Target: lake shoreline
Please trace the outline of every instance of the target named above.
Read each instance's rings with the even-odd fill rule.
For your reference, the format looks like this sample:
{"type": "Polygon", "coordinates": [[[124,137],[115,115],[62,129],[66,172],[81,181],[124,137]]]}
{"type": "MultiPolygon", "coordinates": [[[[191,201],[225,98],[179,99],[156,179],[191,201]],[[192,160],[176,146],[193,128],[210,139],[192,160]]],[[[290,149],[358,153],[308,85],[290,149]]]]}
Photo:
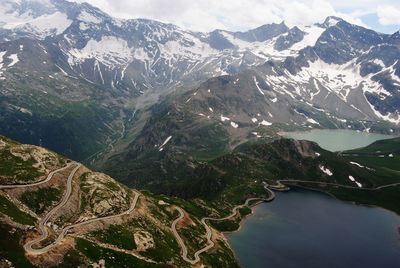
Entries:
{"type": "MultiPolygon", "coordinates": [[[[349,203],[356,206],[363,207],[378,208],[389,212],[395,214],[395,215],[400,217],[400,214],[396,212],[381,206],[368,204],[356,203],[356,201],[344,200],[338,198],[334,195],[330,193],[319,188],[315,188],[297,184],[285,184],[287,187],[287,185],[296,187],[325,194],[333,198],[338,201],[346,203],[349,203]]],[[[255,210],[258,205],[265,202],[261,201],[258,201],[250,206],[248,207],[251,209],[251,213],[248,214],[241,219],[239,223],[239,228],[233,231],[225,231],[221,232],[225,237],[225,234],[233,234],[241,231],[243,224],[244,221],[255,214],[255,210]]],[[[287,189],[289,190],[279,191],[280,192],[285,192],[293,190],[291,189],[287,189]]],[[[400,225],[398,228],[400,235],[400,225]]],[[[273,202],[274,200],[270,201],[273,202]]]]}
{"type": "Polygon", "coordinates": [[[390,134],[385,134],[377,132],[369,132],[357,130],[341,128],[333,129],[329,129],[323,128],[321,129],[315,129],[305,130],[285,131],[280,131],[276,133],[283,138],[285,135],[298,134],[305,134],[318,132],[323,131],[337,131],[339,130],[343,131],[352,132],[362,133],[374,135],[379,135],[396,138],[396,137],[400,137],[400,135],[390,134]]]}
{"type": "Polygon", "coordinates": [[[395,135],[391,135],[371,133],[346,129],[314,129],[312,130],[303,131],[285,132],[282,131],[277,134],[282,138],[302,140],[306,140],[311,141],[316,143],[323,149],[332,152],[337,152],[355,149],[364,147],[369,145],[378,140],[384,140],[398,137],[395,135]]]}
{"type": "Polygon", "coordinates": [[[251,209],[251,213],[250,213],[246,215],[242,218],[241,219],[239,223],[239,228],[233,231],[225,231],[221,232],[223,235],[228,234],[232,234],[240,231],[241,230],[243,221],[249,217],[252,217],[250,216],[254,215],[254,210],[258,204],[265,203],[261,200],[250,206],[247,207],[251,209]]]}
{"type": "MultiPolygon", "coordinates": [[[[267,263],[272,264],[274,258],[286,258],[291,253],[280,253],[276,249],[283,246],[282,241],[300,241],[311,250],[308,254],[321,253],[314,256],[319,258],[325,254],[324,249],[314,248],[304,240],[301,234],[294,233],[286,238],[287,232],[293,231],[293,225],[284,225],[287,220],[298,221],[303,224],[308,221],[302,216],[296,216],[301,210],[306,215],[312,215],[311,218],[316,220],[306,223],[308,227],[312,225],[321,238],[322,243],[335,244],[337,240],[333,234],[338,235],[348,228],[346,222],[337,221],[338,217],[334,219],[327,215],[325,211],[308,213],[311,208],[318,209],[318,207],[308,202],[312,199],[332,199],[328,202],[324,201],[320,204],[328,204],[327,208],[334,208],[350,206],[355,208],[346,209],[361,217],[369,215],[390,215],[381,219],[395,218],[391,225],[382,224],[382,231],[375,233],[368,228],[371,223],[366,225],[360,222],[357,217],[349,221],[360,226],[358,233],[365,237],[375,237],[381,239],[380,234],[386,234],[386,245],[391,245],[391,241],[399,239],[400,224],[398,221],[399,213],[378,205],[361,203],[353,196],[343,196],[346,200],[340,199],[342,190],[338,189],[337,196],[319,185],[304,185],[297,183],[283,183],[292,189],[287,191],[295,194],[286,196],[282,195],[277,204],[273,203],[268,206],[259,206],[259,211],[257,207],[261,202],[249,206],[251,212],[240,220],[238,230],[223,233],[238,263],[243,267],[254,267],[253,262],[258,268],[267,263]],[[314,221],[324,222],[325,226],[330,226],[331,222],[336,222],[336,226],[331,227],[324,231],[318,225],[314,226],[314,221]],[[280,214],[285,208],[289,211],[292,206],[297,207],[297,211],[293,211],[293,215],[280,214]],[[274,231],[275,226],[274,219],[282,219],[283,224],[274,231]],[[314,193],[310,198],[301,193],[306,190],[314,193]],[[258,249],[271,248],[269,255],[258,249]],[[269,218],[268,213],[274,214],[275,218],[269,218]],[[268,246],[262,241],[271,241],[268,246]],[[364,208],[374,208],[379,210],[370,210],[364,208]],[[320,194],[319,198],[311,197],[320,194]],[[253,259],[252,254],[259,256],[253,259]],[[272,255],[271,250],[277,253],[272,255]],[[245,242],[250,239],[252,243],[245,242]],[[255,216],[253,220],[250,216],[255,216]],[[249,220],[245,221],[248,216],[249,220]],[[331,234],[325,235],[326,232],[331,234]],[[278,234],[283,230],[282,234],[278,234]],[[246,228],[243,228],[246,223],[246,228]]],[[[350,129],[312,129],[287,132],[281,131],[276,133],[282,137],[291,138],[302,140],[311,140],[319,144],[322,148],[333,152],[365,147],[377,140],[381,140],[398,137],[399,135],[380,134],[363,131],[357,131],[350,129]],[[299,134],[297,139],[294,134],[299,134]],[[353,148],[350,146],[358,146],[353,148]]],[[[349,240],[348,244],[368,252],[363,243],[359,243],[349,240]]],[[[288,242],[285,247],[293,252],[297,252],[297,248],[288,242]]],[[[375,224],[379,218],[375,217],[367,221],[375,224]]],[[[371,250],[375,248],[373,241],[368,241],[371,250]]],[[[340,253],[344,256],[348,256],[347,252],[351,250],[351,246],[347,251],[340,253]]],[[[331,259],[332,263],[341,263],[340,260],[331,259]]],[[[303,246],[299,246],[299,253],[304,250],[303,246]]],[[[349,214],[342,214],[338,213],[346,218],[349,214]]],[[[306,235],[315,235],[312,231],[306,235]]],[[[382,252],[382,257],[387,253],[382,252]]],[[[326,259],[331,258],[326,254],[326,259]]],[[[319,262],[324,263],[324,258],[319,262]]],[[[304,224],[303,229],[307,229],[304,224]]],[[[396,256],[394,260],[398,261],[396,256]]]]}
{"type": "Polygon", "coordinates": [[[227,243],[237,262],[237,264],[238,262],[241,268],[242,266],[240,260],[236,253],[229,242],[226,235],[228,234],[232,234],[240,232],[242,228],[243,224],[243,223],[245,220],[245,219],[249,218],[255,214],[255,210],[258,205],[265,202],[260,200],[250,206],[247,206],[251,209],[251,213],[250,213],[242,218],[239,223],[239,227],[238,229],[233,231],[229,231],[221,232],[227,242],[227,243]]]}
{"type": "MultiPolygon", "coordinates": [[[[281,211],[286,211],[282,205],[274,206],[270,208],[262,206],[256,207],[262,202],[259,202],[251,207],[252,213],[247,215],[240,221],[240,225],[238,229],[232,232],[224,232],[224,235],[227,240],[230,247],[235,257],[239,264],[243,267],[263,267],[262,265],[269,263],[271,264],[270,259],[258,251],[257,247],[263,249],[261,250],[265,250],[264,246],[266,245],[261,241],[264,241],[266,235],[268,241],[270,241],[269,246],[272,250],[275,247],[270,245],[276,244],[272,240],[275,239],[274,235],[279,236],[277,233],[268,227],[269,226],[273,227],[275,219],[273,218],[263,218],[267,215],[274,215],[279,212],[277,212],[277,207],[281,211]],[[256,255],[262,257],[256,261],[249,255],[254,249],[248,249],[247,246],[244,246],[247,239],[251,239],[253,241],[251,247],[255,247],[254,250],[256,255]],[[249,216],[257,216],[253,221],[249,216]],[[249,217],[251,221],[247,222],[243,221],[249,217]],[[248,224],[244,232],[243,229],[244,224],[248,224]],[[240,233],[241,230],[243,233],[235,236],[235,233],[240,233]],[[257,239],[259,244],[258,247],[257,245],[257,239]],[[255,263],[258,265],[250,265],[255,263]],[[233,234],[233,237],[228,235],[233,234]],[[259,207],[261,210],[257,211],[259,207]],[[267,224],[263,225],[265,221],[267,224]],[[255,222],[258,222],[255,226],[255,222]]],[[[314,194],[323,194],[320,196],[330,197],[334,197],[331,200],[352,206],[352,205],[356,205],[353,207],[366,207],[375,208],[391,213],[385,215],[392,215],[391,218],[400,216],[396,212],[377,206],[356,203],[353,201],[347,201],[339,199],[332,194],[323,190],[319,189],[296,184],[284,184],[290,186],[291,189],[285,192],[294,192],[296,195],[296,187],[301,194],[303,191],[307,191],[314,192],[314,194]]],[[[388,236],[391,237],[389,241],[398,240],[400,236],[398,236],[400,228],[398,221],[396,220],[392,226],[381,229],[393,235],[388,236]]],[[[281,196],[278,201],[288,204],[293,204],[293,197],[282,198],[286,196],[281,196]]],[[[366,237],[365,234],[370,233],[370,230],[365,228],[360,230],[361,235],[364,231],[364,237],[366,237]]],[[[306,202],[302,206],[306,206],[305,211],[310,209],[308,207],[309,201],[305,199],[306,202]]],[[[333,228],[333,230],[329,229],[326,231],[330,232],[337,233],[338,229],[333,228]]],[[[283,252],[282,255],[276,255],[278,259],[286,256],[283,252]]],[[[285,237],[285,232],[282,240],[288,239],[290,237],[285,237]]],[[[296,241],[302,241],[297,238],[292,238],[296,241]]],[[[289,242],[288,248],[293,249],[289,242]]],[[[394,258],[397,264],[398,259],[395,256],[394,258]]],[[[321,214],[313,214],[316,215],[327,215],[323,213],[321,214]]],[[[280,242],[276,245],[282,246],[280,242]]],[[[360,215],[365,215],[365,213],[360,213],[360,215]]],[[[376,213],[372,213],[372,215],[376,215],[376,213]]],[[[290,216],[289,219],[294,220],[290,216]]],[[[285,220],[287,215],[284,215],[285,220]]],[[[275,255],[272,255],[273,260],[275,255]]],[[[329,240],[322,240],[325,241],[331,241],[329,240]]],[[[299,204],[296,201],[295,204],[299,204]]],[[[370,212],[366,213],[370,215],[370,212]]],[[[320,254],[315,256],[321,256],[320,254]]],[[[321,253],[324,251],[322,249],[321,253]]],[[[347,254],[346,252],[342,254],[347,254]]],[[[393,255],[391,255],[393,259],[393,255]]]]}
{"type": "MultiPolygon", "coordinates": [[[[374,205],[357,203],[354,201],[342,200],[338,198],[334,195],[330,193],[319,188],[308,187],[303,185],[295,184],[285,184],[289,189],[278,192],[287,192],[292,191],[292,187],[296,187],[307,190],[323,194],[331,197],[338,201],[354,205],[359,207],[363,207],[378,208],[384,210],[393,214],[400,217],[400,215],[396,212],[377,205],[374,205]]],[[[248,218],[255,215],[255,211],[258,205],[265,202],[260,200],[250,206],[251,212],[245,216],[240,220],[238,229],[232,231],[228,231],[222,232],[237,262],[241,265],[240,260],[232,246],[229,241],[226,235],[237,233],[241,231],[243,226],[244,221],[248,218]]],[[[400,224],[396,229],[399,236],[400,236],[400,224]]],[[[273,202],[274,200],[270,201],[273,202]]]]}
{"type": "Polygon", "coordinates": [[[400,214],[396,212],[378,205],[364,204],[360,203],[356,203],[356,201],[344,200],[338,198],[334,195],[330,193],[319,188],[315,188],[297,184],[288,184],[290,185],[308,190],[319,192],[327,195],[330,196],[339,201],[352,204],[356,206],[367,207],[383,209],[384,210],[392,213],[400,217],[400,214]]]}

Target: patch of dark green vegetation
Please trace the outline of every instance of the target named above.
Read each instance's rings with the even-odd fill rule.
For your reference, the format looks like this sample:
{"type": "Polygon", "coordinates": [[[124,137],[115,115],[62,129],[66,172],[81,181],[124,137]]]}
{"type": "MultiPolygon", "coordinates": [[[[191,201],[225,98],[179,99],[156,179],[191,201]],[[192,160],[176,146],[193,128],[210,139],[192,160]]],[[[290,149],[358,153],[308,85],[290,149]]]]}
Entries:
{"type": "Polygon", "coordinates": [[[41,188],[35,191],[27,191],[22,194],[20,198],[22,202],[36,213],[41,215],[44,211],[52,206],[54,202],[57,202],[61,200],[64,191],[64,187],[47,187],[45,188],[41,188]]]}
{"type": "Polygon", "coordinates": [[[82,267],[84,264],[85,263],[82,255],[80,252],[74,249],[71,249],[64,255],[63,262],[55,267],[53,268],[63,268],[78,267],[82,267]]]}
{"type": "Polygon", "coordinates": [[[146,262],[131,255],[124,253],[101,247],[89,241],[80,238],[76,238],[76,249],[83,253],[87,257],[92,261],[98,262],[102,259],[105,260],[105,267],[114,267],[116,268],[121,267],[170,267],[166,265],[161,265],[153,264],[146,262]]]}
{"type": "Polygon", "coordinates": [[[379,140],[366,147],[358,149],[343,152],[343,156],[350,161],[352,161],[364,166],[364,169],[373,169],[375,173],[375,185],[382,185],[400,182],[400,138],[395,138],[393,139],[379,140]]]}
{"type": "Polygon", "coordinates": [[[194,152],[189,152],[189,155],[196,159],[198,161],[203,162],[207,162],[222,156],[226,154],[226,152],[222,151],[192,151],[194,152]]]}
{"type": "Polygon", "coordinates": [[[32,246],[32,248],[39,249],[47,246],[54,242],[57,238],[57,236],[56,234],[52,232],[52,233],[48,234],[50,235],[45,238],[45,239],[38,243],[32,246]]]}
{"type": "Polygon", "coordinates": [[[172,232],[168,232],[161,229],[154,223],[144,218],[135,218],[128,222],[126,225],[130,227],[135,231],[140,231],[144,230],[150,233],[154,240],[154,247],[150,248],[143,252],[140,254],[156,261],[163,261],[173,259],[180,259],[180,248],[173,235],[172,232]]]}
{"type": "Polygon", "coordinates": [[[243,218],[252,213],[252,209],[246,206],[238,209],[239,215],[232,219],[230,219],[222,221],[217,221],[209,220],[209,222],[213,227],[219,231],[224,232],[232,232],[237,231],[240,227],[241,222],[243,218]]]}
{"type": "Polygon", "coordinates": [[[120,189],[119,185],[118,184],[111,181],[106,181],[108,182],[102,182],[103,185],[108,189],[112,191],[119,191],[120,189]]]}
{"type": "Polygon", "coordinates": [[[197,115],[169,106],[167,102],[152,107],[152,111],[153,115],[146,124],[140,134],[131,145],[128,152],[111,157],[103,169],[107,173],[127,185],[133,186],[132,181],[127,178],[135,176],[135,187],[147,188],[155,193],[161,193],[160,189],[166,187],[164,183],[175,183],[177,178],[183,178],[188,176],[189,166],[192,168],[200,161],[205,161],[219,156],[228,151],[229,135],[222,125],[217,123],[211,124],[205,121],[195,125],[193,130],[189,133],[180,131],[183,126],[192,124],[196,119],[197,115]],[[161,145],[165,140],[169,136],[159,135],[160,130],[166,130],[160,133],[166,133],[173,137],[168,143],[162,151],[155,144],[161,145]],[[149,184],[148,177],[157,178],[149,184]],[[209,151],[207,148],[213,148],[209,151]]]}
{"type": "Polygon", "coordinates": [[[400,182],[400,156],[394,157],[385,157],[363,156],[347,156],[346,159],[357,163],[362,165],[367,168],[372,168],[376,175],[374,181],[376,185],[383,185],[387,184],[400,182]]]}
{"type": "Polygon", "coordinates": [[[9,261],[11,261],[14,267],[34,267],[24,256],[25,252],[19,242],[24,233],[21,229],[14,229],[10,226],[0,223],[0,259],[6,259],[9,261]]]}
{"type": "Polygon", "coordinates": [[[0,134],[0,139],[6,142],[7,144],[12,145],[20,145],[20,143],[14,140],[0,134]]]}
{"type": "Polygon", "coordinates": [[[259,200],[250,200],[248,203],[248,204],[251,208],[252,206],[259,203],[261,201],[259,200]]]}
{"type": "Polygon", "coordinates": [[[80,186],[80,190],[87,194],[88,192],[89,194],[90,188],[91,187],[87,187],[89,186],[84,183],[87,181],[87,178],[89,174],[89,172],[86,172],[82,174],[79,179],[80,179],[81,182],[79,186],[80,186]]]}
{"type": "Polygon", "coordinates": [[[387,156],[390,154],[396,155],[400,155],[400,138],[394,138],[392,139],[388,139],[375,141],[375,142],[365,147],[358,149],[345,151],[344,154],[355,154],[360,155],[377,156],[382,155],[387,156]]]}
{"type": "MultiPolygon", "coordinates": [[[[75,160],[82,160],[107,146],[107,138],[118,134],[119,126],[113,121],[120,117],[119,109],[112,105],[101,105],[107,102],[108,94],[99,94],[100,88],[88,83],[83,80],[67,79],[61,84],[54,85],[54,81],[33,78],[28,81],[23,75],[12,83],[13,94],[3,95],[1,100],[11,105],[19,106],[31,111],[32,115],[0,107],[0,129],[3,134],[14,139],[27,144],[41,145],[75,160]],[[57,94],[64,94],[67,87],[69,92],[74,91],[78,94],[84,94],[77,100],[71,101],[55,96],[57,94]],[[45,94],[38,88],[44,88],[45,92],[61,87],[59,92],[52,94],[45,94]],[[68,141],[64,138],[68,136],[68,141]],[[75,90],[79,89],[79,93],[75,90]]],[[[6,89],[8,85],[3,85],[6,89]]]]}
{"type": "Polygon", "coordinates": [[[9,150],[5,149],[0,151],[0,172],[1,176],[11,177],[21,181],[28,181],[36,179],[45,174],[39,172],[37,168],[32,166],[37,162],[31,157],[26,161],[19,157],[13,155],[9,150]]]}
{"type": "Polygon", "coordinates": [[[207,239],[203,236],[207,233],[203,225],[197,220],[192,217],[192,219],[195,223],[197,225],[189,225],[178,229],[178,232],[185,243],[186,246],[188,250],[188,255],[191,256],[198,250],[206,246],[207,244],[207,239]]]}
{"type": "Polygon", "coordinates": [[[36,219],[31,216],[28,214],[22,211],[13,203],[6,198],[4,196],[0,195],[0,212],[7,215],[8,216],[14,221],[21,224],[28,225],[34,225],[36,219]]]}
{"type": "Polygon", "coordinates": [[[212,204],[208,204],[208,202],[206,206],[203,206],[197,203],[196,200],[187,200],[171,196],[168,200],[170,203],[175,205],[183,209],[192,216],[197,218],[201,218],[205,215],[209,215],[212,211],[209,209],[212,208],[212,204]]]}
{"type": "Polygon", "coordinates": [[[240,216],[244,217],[252,213],[252,210],[248,207],[241,207],[243,208],[239,208],[239,210],[238,210],[240,214],[240,216]]]}
{"type": "Polygon", "coordinates": [[[238,230],[240,226],[240,219],[231,219],[233,220],[215,221],[209,221],[212,227],[221,232],[232,232],[238,230]]]}
{"type": "Polygon", "coordinates": [[[110,225],[108,229],[102,230],[93,231],[91,234],[92,235],[97,239],[105,243],[114,245],[118,247],[118,248],[130,250],[136,249],[136,246],[133,234],[133,232],[127,229],[125,225],[110,225]]]}

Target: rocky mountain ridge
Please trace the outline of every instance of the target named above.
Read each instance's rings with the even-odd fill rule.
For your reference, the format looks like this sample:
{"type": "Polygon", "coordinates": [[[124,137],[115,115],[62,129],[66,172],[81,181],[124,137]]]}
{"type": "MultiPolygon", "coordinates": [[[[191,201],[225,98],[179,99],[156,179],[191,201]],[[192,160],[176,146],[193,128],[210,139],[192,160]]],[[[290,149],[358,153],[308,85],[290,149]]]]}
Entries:
{"type": "MultiPolygon", "coordinates": [[[[175,198],[163,196],[155,196],[146,192],[142,193],[122,185],[103,173],[93,172],[80,164],[40,147],[20,144],[0,135],[0,153],[2,161],[0,165],[0,234],[0,263],[2,267],[52,267],[60,265],[64,267],[114,266],[127,267],[191,267],[182,257],[180,248],[171,228],[172,223],[177,217],[177,206],[185,216],[185,220],[174,227],[178,230],[180,239],[184,239],[187,251],[191,254],[209,240],[213,242],[214,252],[204,252],[198,262],[198,267],[205,264],[211,265],[222,257],[226,266],[238,267],[236,261],[224,237],[217,230],[213,230],[213,239],[204,239],[205,231],[200,223],[201,214],[189,214],[187,210],[188,202],[175,198]]],[[[213,209],[209,207],[200,213],[208,213],[213,209]]]]}
{"type": "MultiPolygon", "coordinates": [[[[23,0],[16,2],[2,1],[3,11],[0,50],[0,93],[1,107],[0,132],[21,141],[42,145],[79,160],[94,161],[100,152],[117,150],[114,145],[123,138],[125,145],[131,143],[149,117],[148,108],[165,99],[168,93],[191,91],[194,95],[197,88],[215,93],[219,99],[209,98],[202,94],[176,100],[177,106],[186,106],[192,114],[228,124],[228,133],[244,127],[252,126],[238,136],[241,141],[249,133],[259,136],[256,126],[269,126],[274,123],[310,128],[329,127],[349,128],[368,131],[383,131],[370,125],[390,123],[383,132],[395,129],[399,122],[399,34],[381,34],[347,22],[337,17],[329,17],[322,23],[309,26],[288,28],[284,23],[267,25],[245,32],[233,32],[218,30],[208,33],[189,32],[172,25],[144,19],[126,20],[115,19],[98,9],[86,4],[78,4],[65,1],[46,1],[36,2],[23,0]],[[65,141],[61,136],[66,132],[75,134],[65,141]],[[42,21],[53,21],[55,17],[63,22],[47,24],[42,21]],[[48,125],[54,125],[58,131],[50,130],[48,125]],[[45,112],[37,107],[46,107],[49,111],[45,112]],[[220,103],[229,99],[234,103],[220,103]]],[[[164,140],[173,133],[159,139],[164,140]]]]}

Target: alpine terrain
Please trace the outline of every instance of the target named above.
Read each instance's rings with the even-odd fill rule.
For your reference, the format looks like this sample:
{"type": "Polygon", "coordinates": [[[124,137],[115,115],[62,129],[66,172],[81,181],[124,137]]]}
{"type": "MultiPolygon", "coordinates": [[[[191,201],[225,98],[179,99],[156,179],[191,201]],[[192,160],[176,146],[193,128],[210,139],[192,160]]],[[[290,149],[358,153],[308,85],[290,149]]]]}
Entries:
{"type": "Polygon", "coordinates": [[[400,32],[382,34],[331,15],[317,24],[289,27],[284,22],[268,24],[246,31],[215,30],[210,32],[196,32],[150,19],[118,19],[89,4],[57,0],[0,0],[0,267],[238,267],[239,263],[222,232],[236,231],[256,203],[273,201],[276,191],[288,190],[294,185],[325,192],[341,200],[381,207],[400,214],[399,143],[400,125],[400,32]],[[282,132],[313,130],[318,129],[347,129],[361,132],[393,135],[392,139],[376,142],[364,148],[340,152],[326,151],[313,142],[282,138],[282,132]]]}

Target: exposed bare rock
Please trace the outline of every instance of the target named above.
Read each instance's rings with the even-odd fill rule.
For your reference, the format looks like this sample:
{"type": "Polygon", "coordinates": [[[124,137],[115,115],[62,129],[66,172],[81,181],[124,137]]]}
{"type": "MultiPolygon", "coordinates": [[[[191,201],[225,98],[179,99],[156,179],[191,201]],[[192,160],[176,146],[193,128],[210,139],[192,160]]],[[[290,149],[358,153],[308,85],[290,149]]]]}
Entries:
{"type": "Polygon", "coordinates": [[[149,248],[153,248],[154,246],[154,240],[150,233],[145,231],[139,231],[134,234],[134,238],[136,246],[138,251],[144,251],[148,249],[149,248]]]}
{"type": "Polygon", "coordinates": [[[45,174],[49,172],[57,166],[59,165],[59,158],[56,153],[52,152],[41,147],[31,145],[27,145],[23,144],[23,145],[14,146],[10,148],[10,153],[15,156],[19,157],[23,159],[23,161],[27,161],[32,158],[34,161],[33,167],[38,168],[39,172],[45,173],[45,174]]]}

